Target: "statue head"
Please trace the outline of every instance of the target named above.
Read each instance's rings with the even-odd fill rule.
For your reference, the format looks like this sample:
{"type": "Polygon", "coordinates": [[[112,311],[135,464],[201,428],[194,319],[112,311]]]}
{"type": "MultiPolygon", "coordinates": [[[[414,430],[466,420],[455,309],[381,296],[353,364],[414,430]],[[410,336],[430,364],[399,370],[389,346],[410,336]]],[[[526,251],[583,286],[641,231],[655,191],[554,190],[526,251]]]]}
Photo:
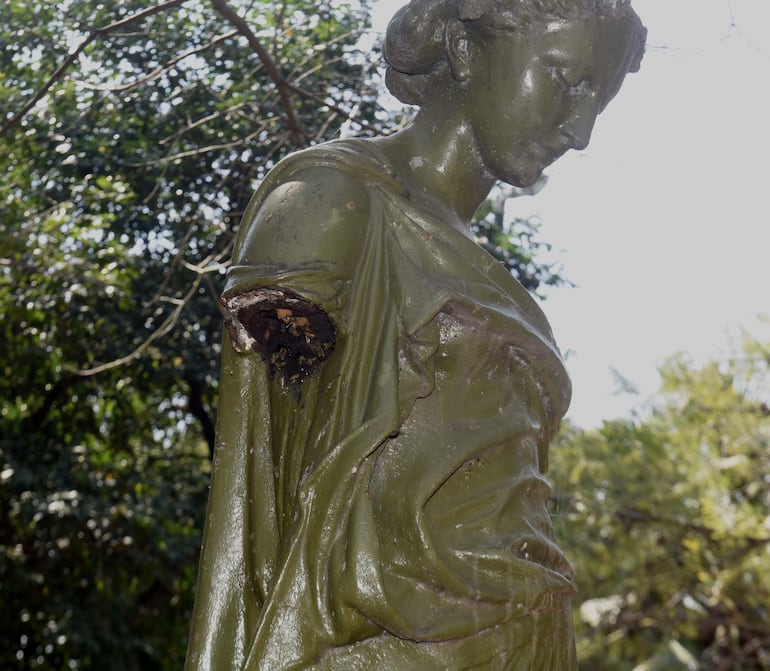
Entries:
{"type": "Polygon", "coordinates": [[[521,186],[533,183],[545,167],[570,148],[585,148],[596,117],[618,91],[626,73],[638,71],[643,54],[646,30],[627,0],[413,0],[392,17],[382,50],[387,65],[386,82],[392,93],[402,101],[439,114],[465,114],[463,121],[478,137],[478,147],[494,177],[521,186]]]}
{"type": "Polygon", "coordinates": [[[501,32],[510,33],[512,39],[519,34],[543,30],[554,21],[567,21],[594,16],[597,20],[613,18],[627,25],[628,48],[631,55],[628,72],[638,72],[644,51],[646,31],[630,4],[630,0],[412,0],[395,14],[389,24],[383,48],[383,55],[387,64],[386,82],[389,89],[400,101],[419,106],[438,84],[447,64],[447,36],[461,27],[471,37],[481,40],[486,36],[501,32]]]}

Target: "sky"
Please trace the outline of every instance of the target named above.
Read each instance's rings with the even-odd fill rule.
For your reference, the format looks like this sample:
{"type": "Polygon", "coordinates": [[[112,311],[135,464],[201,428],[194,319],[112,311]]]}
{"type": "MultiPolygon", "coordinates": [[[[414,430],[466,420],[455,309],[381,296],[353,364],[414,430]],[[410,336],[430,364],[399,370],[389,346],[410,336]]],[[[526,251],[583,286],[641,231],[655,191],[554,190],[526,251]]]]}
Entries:
{"type": "MultiPolygon", "coordinates": [[[[770,0],[634,0],[634,7],[648,28],[647,52],[640,73],[629,75],[620,93],[599,118],[588,149],[569,153],[545,171],[549,182],[536,196],[515,199],[510,205],[513,215],[540,217],[542,239],[552,244],[566,275],[577,287],[553,290],[543,304],[573,381],[573,401],[566,418],[586,428],[648,408],[659,385],[659,367],[673,354],[686,351],[696,362],[723,355],[745,330],[770,342],[770,323],[760,318],[770,312],[770,0]],[[622,393],[613,369],[634,386],[638,393],[622,393]]],[[[402,3],[398,0],[375,1],[374,27],[382,27],[402,3]]]]}

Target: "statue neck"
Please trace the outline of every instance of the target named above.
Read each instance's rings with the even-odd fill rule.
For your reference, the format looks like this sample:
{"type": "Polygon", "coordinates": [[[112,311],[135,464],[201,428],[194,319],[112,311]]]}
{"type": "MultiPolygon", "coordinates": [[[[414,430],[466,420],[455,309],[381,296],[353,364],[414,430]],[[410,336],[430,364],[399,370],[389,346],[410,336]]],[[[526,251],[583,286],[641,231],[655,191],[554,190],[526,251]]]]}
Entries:
{"type": "Polygon", "coordinates": [[[445,118],[437,122],[435,110],[429,115],[420,111],[410,125],[390,136],[374,140],[393,165],[414,198],[443,218],[449,217],[451,222],[467,229],[474,213],[486,197],[496,181],[480,160],[471,131],[467,125],[445,118]]]}

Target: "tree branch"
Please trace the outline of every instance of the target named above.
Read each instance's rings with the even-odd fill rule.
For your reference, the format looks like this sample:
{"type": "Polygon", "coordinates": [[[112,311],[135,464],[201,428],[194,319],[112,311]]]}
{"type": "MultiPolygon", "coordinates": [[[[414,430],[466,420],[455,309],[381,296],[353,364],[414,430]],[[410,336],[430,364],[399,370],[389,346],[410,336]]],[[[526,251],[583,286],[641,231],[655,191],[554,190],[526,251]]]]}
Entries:
{"type": "Polygon", "coordinates": [[[377,133],[377,128],[359,119],[354,119],[354,111],[346,110],[312,93],[292,84],[288,84],[289,89],[298,95],[318,104],[326,107],[331,111],[335,112],[354,123],[358,125],[363,129],[377,133]]]}
{"type": "Polygon", "coordinates": [[[134,360],[144,353],[154,341],[171,331],[188,302],[190,301],[200,285],[200,275],[194,281],[188,291],[182,299],[172,299],[176,305],[175,309],[171,312],[161,325],[144,340],[134,351],[127,355],[118,359],[99,365],[89,368],[72,370],[75,375],[82,377],[87,377],[99,374],[108,370],[121,366],[134,360]]]}
{"type": "Polygon", "coordinates": [[[256,53],[279,92],[290,132],[297,145],[303,146],[307,143],[305,135],[301,128],[293,108],[290,95],[291,87],[284,77],[267,51],[243,18],[236,13],[224,0],[211,0],[214,8],[240,32],[247,40],[252,50],[256,53]]]}
{"type": "Polygon", "coordinates": [[[96,39],[125,26],[176,6],[184,4],[190,0],[169,0],[165,3],[147,9],[98,29],[93,30],[67,57],[46,82],[33,96],[23,108],[0,129],[0,138],[17,126],[32,108],[43,98],[53,85],[67,71],[89,44],[96,39]]]}
{"type": "Polygon", "coordinates": [[[157,141],[161,147],[170,143],[177,140],[182,136],[198,127],[225,115],[226,117],[237,112],[239,108],[243,107],[245,103],[239,103],[223,111],[218,111],[201,118],[194,120],[189,119],[186,126],[176,130],[173,135],[157,141]]]}
{"type": "Polygon", "coordinates": [[[255,132],[243,138],[230,142],[199,147],[167,156],[163,158],[137,162],[131,161],[126,161],[122,163],[127,167],[134,168],[144,168],[162,165],[199,155],[232,148],[245,145],[259,133],[255,132]]]}
{"type": "Polygon", "coordinates": [[[38,430],[56,403],[74,383],[79,381],[78,377],[70,374],[56,381],[43,397],[43,401],[40,406],[25,419],[21,422],[25,431],[31,431],[38,430]]]}
{"type": "Polygon", "coordinates": [[[130,90],[148,83],[156,79],[175,65],[190,56],[206,52],[221,42],[231,38],[238,34],[238,30],[232,30],[213,39],[205,45],[186,51],[160,66],[150,74],[118,86],[108,86],[91,84],[85,81],[77,81],[80,85],[87,89],[105,92],[121,92],[130,90]]]}
{"type": "Polygon", "coordinates": [[[213,461],[215,442],[215,426],[214,422],[209,414],[203,399],[205,386],[201,381],[196,379],[190,374],[185,378],[189,388],[188,401],[188,408],[192,414],[198,421],[209,451],[209,460],[213,461]]]}
{"type": "MultiPolygon", "coordinates": [[[[627,523],[640,522],[649,522],[673,526],[702,535],[713,541],[719,537],[719,533],[710,527],[656,514],[636,508],[626,507],[616,511],[616,516],[627,523]]],[[[750,549],[764,545],[770,544],[770,537],[726,535],[729,539],[747,544],[750,549]]]]}

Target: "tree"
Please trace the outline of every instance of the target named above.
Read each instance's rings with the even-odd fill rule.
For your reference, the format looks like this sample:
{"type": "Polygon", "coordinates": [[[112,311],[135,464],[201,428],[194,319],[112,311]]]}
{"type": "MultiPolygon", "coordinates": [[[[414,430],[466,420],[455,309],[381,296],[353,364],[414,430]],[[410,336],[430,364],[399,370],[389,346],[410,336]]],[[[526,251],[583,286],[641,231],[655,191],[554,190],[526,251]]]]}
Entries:
{"type": "MultiPolygon", "coordinates": [[[[334,136],[343,122],[363,134],[378,132],[389,116],[376,106],[380,80],[372,65],[377,56],[356,50],[358,36],[367,23],[366,7],[356,2],[293,0],[169,0],[157,3],[127,0],[105,3],[8,0],[0,4],[0,281],[2,322],[0,440],[0,664],[1,668],[180,668],[184,652],[214,436],[221,316],[218,298],[237,222],[256,184],[285,153],[334,136]]],[[[492,203],[484,232],[496,249],[513,250],[502,227],[501,207],[492,203]]],[[[533,257],[500,257],[535,289],[552,271],[539,275],[533,257]]]]}
{"type": "Polygon", "coordinates": [[[362,125],[375,122],[375,81],[368,73],[368,61],[353,48],[367,15],[356,5],[302,1],[234,3],[173,0],[150,7],[137,0],[100,4],[74,0],[63,3],[29,3],[13,0],[0,5],[1,77],[0,130],[0,303],[3,337],[0,431],[0,598],[1,668],[180,668],[184,653],[214,432],[213,421],[221,324],[217,295],[240,211],[260,177],[284,152],[330,136],[350,108],[357,106],[362,125]]]}
{"type": "Polygon", "coordinates": [[[585,669],[684,669],[756,671],[770,669],[770,528],[766,519],[770,503],[770,397],[770,348],[748,338],[739,351],[721,361],[697,366],[683,354],[671,359],[662,371],[662,400],[650,417],[608,422],[596,431],[567,430],[554,447],[553,469],[557,490],[555,514],[565,546],[575,562],[581,588],[578,623],[581,659],[585,669]]]}
{"type": "Polygon", "coordinates": [[[508,219],[505,213],[505,205],[511,199],[535,193],[546,183],[544,176],[534,188],[520,189],[508,185],[498,184],[482,206],[475,214],[471,227],[477,242],[488,252],[502,263],[526,289],[543,298],[543,287],[558,287],[571,284],[563,277],[563,270],[559,264],[542,260],[543,256],[551,252],[551,245],[539,239],[540,223],[536,217],[508,219]]]}

